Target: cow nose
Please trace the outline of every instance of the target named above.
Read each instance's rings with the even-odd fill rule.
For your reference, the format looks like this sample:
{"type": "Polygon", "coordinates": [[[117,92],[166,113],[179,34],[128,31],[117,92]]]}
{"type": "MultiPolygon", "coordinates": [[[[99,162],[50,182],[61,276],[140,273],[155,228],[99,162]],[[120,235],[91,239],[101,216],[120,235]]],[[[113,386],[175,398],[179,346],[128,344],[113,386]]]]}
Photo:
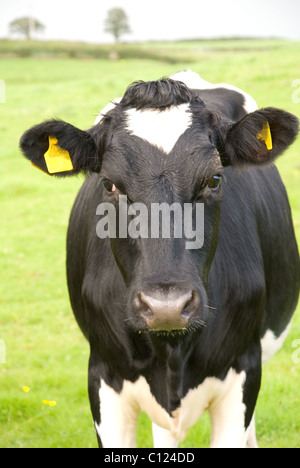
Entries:
{"type": "Polygon", "coordinates": [[[135,304],[141,317],[143,318],[150,330],[162,331],[181,330],[187,327],[189,321],[199,302],[199,295],[194,291],[190,290],[186,292],[173,290],[168,292],[162,291],[156,291],[151,293],[139,292],[136,297],[135,304]]]}

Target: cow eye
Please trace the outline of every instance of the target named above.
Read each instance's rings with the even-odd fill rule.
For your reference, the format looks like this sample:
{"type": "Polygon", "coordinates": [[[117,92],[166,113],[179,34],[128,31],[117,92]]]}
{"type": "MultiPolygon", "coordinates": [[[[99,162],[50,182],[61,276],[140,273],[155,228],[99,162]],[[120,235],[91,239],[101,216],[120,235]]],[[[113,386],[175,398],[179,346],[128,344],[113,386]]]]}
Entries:
{"type": "Polygon", "coordinates": [[[107,192],[114,192],[116,191],[116,187],[112,181],[109,179],[105,178],[102,180],[102,184],[104,188],[107,192]]]}
{"type": "Polygon", "coordinates": [[[210,190],[215,191],[219,189],[222,180],[222,176],[220,175],[214,175],[209,181],[208,186],[210,190]]]}

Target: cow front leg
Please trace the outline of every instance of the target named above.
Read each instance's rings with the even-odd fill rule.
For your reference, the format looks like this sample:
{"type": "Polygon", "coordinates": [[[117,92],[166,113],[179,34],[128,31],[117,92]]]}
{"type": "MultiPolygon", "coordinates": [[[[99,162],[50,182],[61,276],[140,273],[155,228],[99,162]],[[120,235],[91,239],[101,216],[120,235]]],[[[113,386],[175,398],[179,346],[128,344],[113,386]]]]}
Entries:
{"type": "Polygon", "coordinates": [[[152,421],[152,431],[154,448],[177,448],[178,446],[178,441],[171,435],[170,431],[160,427],[154,423],[152,421]]]}
{"type": "Polygon", "coordinates": [[[139,412],[139,408],[121,392],[119,393],[109,386],[101,379],[97,367],[90,367],[89,372],[89,394],[91,407],[98,443],[100,448],[136,448],[136,431],[139,412]]]}
{"type": "Polygon", "coordinates": [[[259,448],[258,446],[256,434],[255,417],[255,415],[253,415],[252,421],[251,421],[249,429],[247,444],[247,448],[259,448]]]}
{"type": "Polygon", "coordinates": [[[260,386],[260,372],[250,372],[249,376],[245,370],[238,373],[231,368],[228,374],[217,397],[213,401],[209,409],[212,424],[211,439],[211,448],[246,448],[251,427],[251,421],[254,413],[254,409],[260,386]]]}
{"type": "Polygon", "coordinates": [[[120,394],[110,387],[102,380],[99,392],[100,398],[100,417],[101,421],[99,425],[95,423],[96,430],[102,442],[103,448],[136,448],[136,435],[137,423],[139,412],[139,408],[131,401],[127,399],[125,395],[120,394]]]}

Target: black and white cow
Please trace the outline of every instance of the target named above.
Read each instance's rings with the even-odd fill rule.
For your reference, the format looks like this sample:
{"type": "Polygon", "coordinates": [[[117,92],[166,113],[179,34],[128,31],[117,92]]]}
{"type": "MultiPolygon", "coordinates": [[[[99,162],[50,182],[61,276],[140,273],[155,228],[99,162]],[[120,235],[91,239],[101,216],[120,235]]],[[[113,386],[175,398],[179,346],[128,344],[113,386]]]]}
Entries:
{"type": "Polygon", "coordinates": [[[254,411],[260,387],[262,364],[282,346],[297,303],[300,283],[300,263],[286,191],[273,161],[295,140],[298,132],[297,117],[273,107],[258,110],[254,100],[239,89],[226,85],[211,85],[192,72],[183,72],[171,78],[152,82],[137,82],[128,88],[123,98],[108,107],[89,131],[82,131],[63,121],[47,121],[28,130],[21,139],[21,149],[30,161],[45,172],[64,176],[86,171],[88,175],[75,203],[70,220],[67,245],[67,271],[71,303],[80,328],[90,343],[89,380],[90,403],[99,444],[105,447],[134,447],[137,418],[141,410],[146,412],[153,422],[154,447],[174,447],[207,409],[210,413],[212,426],[211,447],[237,447],[256,446],[254,411]],[[200,248],[186,249],[187,236],[140,236],[118,235],[100,240],[96,232],[99,219],[98,207],[104,203],[114,207],[117,225],[121,223],[119,201],[126,195],[128,212],[137,201],[149,210],[153,203],[184,206],[189,203],[194,217],[198,204],[204,206],[204,238],[200,248]]]}

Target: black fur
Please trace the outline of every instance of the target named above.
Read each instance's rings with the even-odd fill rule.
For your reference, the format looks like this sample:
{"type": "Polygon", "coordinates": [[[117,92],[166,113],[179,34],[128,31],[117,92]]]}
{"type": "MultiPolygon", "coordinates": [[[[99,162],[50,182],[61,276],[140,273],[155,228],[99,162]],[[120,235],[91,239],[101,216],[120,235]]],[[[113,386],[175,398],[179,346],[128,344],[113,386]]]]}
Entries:
{"type": "Polygon", "coordinates": [[[277,109],[267,108],[245,115],[242,96],[232,91],[190,90],[182,83],[166,79],[155,82],[137,82],[127,90],[121,102],[103,118],[100,124],[85,132],[59,121],[47,122],[37,126],[25,133],[21,140],[21,150],[34,164],[45,169],[44,156],[49,135],[57,136],[60,147],[69,150],[76,172],[81,170],[93,172],[86,180],[73,206],[68,234],[67,271],[71,303],[80,328],[89,341],[91,349],[89,368],[89,392],[93,417],[98,425],[101,420],[99,394],[100,377],[117,392],[121,392],[124,380],[135,382],[141,375],[145,378],[156,401],[170,414],[179,407],[184,396],[208,377],[225,378],[230,368],[246,374],[244,389],[245,429],[250,424],[260,386],[261,372],[261,338],[268,329],[278,336],[284,331],[296,307],[300,282],[300,263],[287,196],[279,175],[272,161],[294,141],[298,132],[298,122],[295,116],[277,109]],[[118,198],[121,193],[128,195],[128,203],[142,202],[149,208],[151,203],[203,203],[205,210],[205,241],[201,250],[185,250],[185,239],[99,239],[96,235],[96,209],[100,202],[111,202],[118,209],[118,198]],[[169,155],[126,130],[126,110],[130,108],[162,110],[188,102],[193,116],[192,125],[180,137],[169,155]],[[167,290],[172,289],[189,290],[198,298],[187,330],[164,333],[150,330],[139,312],[136,299],[139,291],[167,290]],[[270,125],[274,149],[270,150],[257,137],[266,122],[270,125]],[[224,174],[220,190],[209,190],[209,182],[216,174],[224,174]],[[101,177],[112,179],[117,190],[109,194],[103,187],[101,177]]]}
{"type": "Polygon", "coordinates": [[[247,163],[252,164],[264,164],[272,162],[285,150],[287,146],[294,142],[299,130],[299,123],[297,118],[293,115],[287,112],[277,109],[269,107],[252,113],[246,116],[235,124],[230,127],[225,139],[224,157],[222,157],[224,164],[238,165],[247,163]],[[269,123],[273,142],[273,149],[268,150],[264,141],[257,138],[257,134],[260,133],[263,127],[267,122],[269,123]]]}
{"type": "Polygon", "coordinates": [[[94,140],[87,132],[80,130],[73,126],[65,122],[58,120],[52,120],[35,126],[25,132],[20,141],[20,147],[25,156],[35,165],[48,174],[47,167],[43,156],[47,152],[49,145],[49,136],[53,136],[57,138],[59,146],[69,152],[73,164],[74,170],[72,171],[58,173],[57,176],[70,176],[80,172],[99,172],[101,167],[97,148],[94,140]]]}
{"type": "Polygon", "coordinates": [[[164,110],[171,106],[177,106],[181,104],[196,101],[200,103],[204,106],[204,102],[200,98],[197,92],[188,88],[184,83],[170,79],[163,79],[153,82],[146,82],[140,81],[135,83],[128,88],[123,97],[120,104],[125,108],[148,109],[153,109],[164,110]]]}

